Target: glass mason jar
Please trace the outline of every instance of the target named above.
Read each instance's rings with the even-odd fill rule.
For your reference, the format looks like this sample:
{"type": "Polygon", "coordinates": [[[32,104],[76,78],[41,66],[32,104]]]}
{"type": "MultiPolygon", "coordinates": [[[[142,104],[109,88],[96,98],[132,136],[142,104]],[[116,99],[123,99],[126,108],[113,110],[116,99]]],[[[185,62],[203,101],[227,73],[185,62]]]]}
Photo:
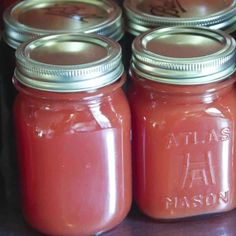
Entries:
{"type": "Polygon", "coordinates": [[[41,37],[22,45],[16,52],[17,66],[13,80],[15,85],[19,92],[14,105],[14,117],[21,178],[22,204],[24,216],[31,226],[44,233],[51,235],[89,235],[99,233],[111,229],[122,221],[129,211],[131,202],[131,159],[130,126],[130,112],[127,99],[121,87],[125,80],[121,58],[121,50],[119,45],[111,40],[100,36],[80,34],[64,34],[41,37]]]}
{"type": "Polygon", "coordinates": [[[140,34],[154,28],[177,26],[202,26],[214,29],[221,29],[228,33],[233,34],[236,29],[236,0],[229,0],[225,1],[219,0],[212,1],[212,0],[161,0],[158,1],[154,0],[124,0],[123,6],[124,6],[126,32],[125,37],[126,43],[126,48],[125,50],[129,61],[131,57],[131,45],[134,38],[140,34]]]}
{"type": "Polygon", "coordinates": [[[174,219],[227,211],[236,207],[236,167],[235,163],[236,153],[236,110],[235,67],[235,42],[232,37],[220,31],[197,27],[170,27],[148,31],[134,39],[131,69],[132,82],[128,94],[132,114],[134,181],[134,197],[140,209],[149,216],[158,219],[174,219]]]}
{"type": "Polygon", "coordinates": [[[1,100],[3,101],[4,111],[2,113],[2,119],[5,125],[2,128],[3,132],[3,136],[8,135],[3,141],[3,153],[2,158],[5,164],[6,176],[12,176],[5,179],[9,202],[16,202],[15,198],[18,194],[14,190],[17,185],[16,180],[17,180],[15,168],[15,149],[12,119],[12,108],[17,91],[14,87],[11,80],[14,72],[15,64],[15,51],[18,46],[24,42],[38,35],[44,35],[53,33],[57,34],[62,33],[97,33],[111,38],[118,42],[122,37],[124,32],[122,14],[120,7],[113,2],[106,0],[91,0],[87,1],[83,0],[35,0],[33,1],[24,1],[18,2],[4,11],[4,27],[2,47],[3,49],[3,72],[2,93],[1,100]]]}
{"type": "Polygon", "coordinates": [[[73,0],[69,1],[63,0],[35,0],[34,2],[30,1],[21,1],[7,8],[4,12],[3,18],[4,20],[4,32],[3,37],[5,42],[8,46],[6,54],[10,54],[12,58],[10,62],[13,68],[15,67],[15,49],[22,43],[36,36],[45,35],[53,33],[55,34],[66,33],[94,33],[106,36],[118,42],[122,37],[124,33],[123,25],[122,12],[119,6],[115,2],[106,0],[84,1],[86,0],[73,0]]]}
{"type": "Polygon", "coordinates": [[[122,12],[119,6],[115,2],[106,0],[84,1],[86,0],[73,0],[69,1],[63,0],[36,0],[34,1],[22,1],[15,4],[5,10],[3,15],[4,23],[4,31],[3,36],[5,44],[6,72],[6,76],[8,83],[6,81],[6,95],[9,99],[14,100],[14,88],[9,80],[12,77],[15,65],[15,49],[22,43],[36,36],[49,34],[72,33],[94,33],[106,36],[116,41],[120,40],[124,34],[122,12]]]}
{"type": "Polygon", "coordinates": [[[236,12],[236,2],[232,0],[223,1],[219,0],[214,1],[210,0],[194,0],[196,1],[188,0],[170,0],[166,1],[162,0],[157,1],[153,0],[142,0],[138,1],[130,0],[124,0],[124,8],[125,10],[127,31],[133,35],[138,36],[139,34],[151,29],[160,27],[177,26],[203,26],[208,27],[214,29],[220,29],[225,31],[228,33],[233,33],[236,29],[236,20],[235,16],[236,12]]]}

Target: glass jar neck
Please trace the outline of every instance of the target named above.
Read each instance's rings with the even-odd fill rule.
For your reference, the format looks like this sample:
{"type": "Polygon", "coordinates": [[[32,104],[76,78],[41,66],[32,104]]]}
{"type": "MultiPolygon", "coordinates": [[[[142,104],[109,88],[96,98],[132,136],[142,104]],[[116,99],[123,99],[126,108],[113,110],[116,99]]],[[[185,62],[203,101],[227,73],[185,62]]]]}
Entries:
{"type": "Polygon", "coordinates": [[[105,86],[104,87],[92,90],[80,92],[58,92],[44,91],[33,88],[28,87],[24,85],[17,81],[17,80],[14,76],[13,79],[13,83],[17,90],[22,93],[26,95],[34,98],[37,99],[61,101],[79,101],[89,103],[90,101],[93,102],[95,98],[96,99],[100,99],[109,95],[117,91],[118,91],[118,89],[122,87],[126,80],[126,76],[124,73],[121,78],[115,82],[109,85],[105,86]]]}
{"type": "Polygon", "coordinates": [[[182,104],[191,103],[200,103],[198,102],[210,103],[212,102],[224,94],[228,93],[229,91],[233,89],[234,83],[236,80],[236,76],[234,75],[224,80],[218,82],[206,84],[198,85],[176,85],[160,83],[139,77],[138,75],[133,73],[132,75],[133,85],[137,90],[141,89],[144,96],[150,99],[157,99],[162,102],[179,103],[184,103],[182,104]]]}

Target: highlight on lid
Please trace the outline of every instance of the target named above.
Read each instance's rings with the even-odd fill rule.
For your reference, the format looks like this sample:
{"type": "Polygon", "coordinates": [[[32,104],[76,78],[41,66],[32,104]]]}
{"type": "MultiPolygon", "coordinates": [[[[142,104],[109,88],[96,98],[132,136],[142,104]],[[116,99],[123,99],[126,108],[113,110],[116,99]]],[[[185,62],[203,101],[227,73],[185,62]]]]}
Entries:
{"type": "Polygon", "coordinates": [[[121,59],[121,49],[120,45],[111,39],[93,34],[60,34],[58,35],[51,35],[38,37],[37,39],[33,39],[21,45],[16,52],[16,60],[17,66],[15,72],[16,79],[21,83],[29,87],[35,88],[40,90],[60,92],[86,91],[96,89],[112,83],[120,78],[124,71],[123,65],[121,59]]]}
{"type": "Polygon", "coordinates": [[[132,70],[139,75],[151,80],[159,82],[182,85],[201,84],[209,83],[223,80],[235,72],[235,50],[236,46],[235,41],[232,37],[222,31],[212,30],[208,28],[198,27],[186,27],[181,26],[175,27],[163,28],[149,31],[140,35],[134,40],[132,49],[133,53],[131,64],[132,70]]]}
{"type": "Polygon", "coordinates": [[[236,208],[236,169],[234,164],[236,155],[236,135],[235,131],[236,117],[236,94],[235,83],[236,79],[235,68],[235,40],[229,35],[224,32],[207,28],[186,26],[154,29],[140,35],[133,41],[133,54],[130,71],[131,79],[131,85],[128,92],[128,97],[132,115],[133,169],[134,198],[140,210],[147,215],[156,219],[176,219],[217,213],[229,211],[236,208]]]}
{"type": "Polygon", "coordinates": [[[18,156],[22,198],[22,208],[26,221],[35,229],[47,235],[96,235],[112,229],[119,224],[128,214],[132,202],[131,185],[131,143],[130,136],[131,128],[129,103],[122,88],[125,81],[124,69],[121,59],[121,48],[118,42],[106,37],[95,34],[86,34],[73,33],[69,34],[54,34],[37,37],[22,44],[16,51],[16,67],[13,82],[19,93],[15,99],[13,110],[14,125],[18,156]]]}
{"type": "Polygon", "coordinates": [[[124,0],[124,7],[127,20],[127,31],[136,36],[152,28],[161,27],[165,27],[177,25],[190,26],[202,26],[209,27],[215,29],[221,29],[228,32],[228,33],[232,33],[236,28],[236,0],[228,0],[224,1],[218,0],[214,1],[210,0],[168,0],[170,1],[162,0],[143,0],[139,1],[131,0],[124,0]]]}
{"type": "Polygon", "coordinates": [[[107,0],[49,0],[35,0],[33,1],[21,1],[7,9],[4,13],[5,34],[4,36],[5,40],[12,48],[16,48],[23,42],[37,35],[45,35],[51,33],[75,33],[79,32],[88,33],[95,33],[109,37],[117,41],[121,39],[124,32],[123,25],[122,12],[119,6],[115,2],[107,0]]]}

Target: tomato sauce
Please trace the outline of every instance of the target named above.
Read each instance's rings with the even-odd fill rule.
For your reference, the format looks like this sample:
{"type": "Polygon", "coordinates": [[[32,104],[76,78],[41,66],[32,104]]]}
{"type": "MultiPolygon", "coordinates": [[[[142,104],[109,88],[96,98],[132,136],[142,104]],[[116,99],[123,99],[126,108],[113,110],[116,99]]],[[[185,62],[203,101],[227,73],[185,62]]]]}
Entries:
{"type": "Polygon", "coordinates": [[[206,86],[191,87],[165,86],[161,84],[139,81],[133,76],[133,83],[138,84],[131,87],[129,96],[133,118],[133,128],[134,176],[135,198],[139,206],[146,214],[159,219],[172,219],[230,210],[236,206],[235,188],[236,184],[235,173],[235,142],[234,135],[235,131],[236,99],[236,94],[234,85],[235,77],[227,83],[211,84],[206,91],[206,86]]]}
{"type": "Polygon", "coordinates": [[[236,204],[235,188],[236,184],[235,167],[235,154],[236,96],[234,71],[235,65],[234,53],[235,41],[230,37],[222,33],[223,38],[227,37],[227,40],[218,41],[219,31],[208,31],[208,29],[183,27],[176,28],[171,27],[148,32],[137,38],[133,45],[133,57],[131,71],[132,83],[128,93],[132,113],[134,184],[134,195],[139,208],[146,214],[157,219],[174,219],[227,211],[235,208],[236,204]],[[229,55],[228,67],[224,67],[222,75],[221,65],[217,63],[218,50],[229,55]],[[217,65],[212,70],[211,60],[217,65]],[[219,45],[227,41],[229,45],[219,45]],[[217,35],[217,41],[212,39],[217,35]]]}
{"type": "MultiPolygon", "coordinates": [[[[41,80],[40,85],[33,79],[26,82],[21,74],[21,63],[13,81],[19,92],[14,105],[14,115],[21,179],[22,207],[25,218],[30,225],[41,232],[51,235],[90,235],[100,233],[111,229],[120,223],[125,217],[130,209],[131,199],[131,155],[130,132],[130,112],[127,99],[121,87],[125,81],[125,76],[117,77],[123,70],[117,70],[117,66],[110,71],[110,66],[121,61],[121,51],[116,43],[108,39],[104,40],[95,36],[74,35],[70,36],[58,35],[52,38],[50,36],[31,42],[29,48],[35,44],[37,49],[32,49],[30,56],[36,61],[47,62],[48,66],[55,61],[58,50],[61,55],[61,60],[68,64],[61,67],[61,74],[68,65],[74,74],[69,73],[68,77],[59,82],[55,80],[53,87],[48,81],[41,80]],[[79,60],[82,66],[75,65],[74,71],[68,63],[76,51],[71,52],[68,46],[73,40],[78,41],[78,46],[83,42],[84,48],[78,47],[79,60]],[[73,85],[73,92],[62,92],[54,87],[63,83],[62,90],[66,89],[69,84],[73,85]],[[94,55],[86,56],[89,46],[95,51],[94,55]],[[92,79],[91,89],[86,88],[90,82],[85,79],[87,75],[92,79]],[[45,51],[44,47],[48,49],[49,57],[41,55],[41,51],[45,51]],[[51,41],[58,45],[47,48],[51,41]],[[79,78],[72,76],[81,70],[79,78]],[[86,69],[86,76],[82,72],[86,66],[91,67],[86,69]],[[86,86],[84,91],[75,91],[81,89],[82,85],[86,86]],[[61,53],[61,48],[64,50],[64,57],[61,53]],[[104,77],[106,85],[102,86],[104,77]],[[115,70],[117,75],[110,74],[115,70]],[[93,77],[93,73],[97,73],[97,77],[93,77]],[[107,56],[112,62],[106,61],[107,56]],[[95,63],[94,68],[90,62],[95,63]],[[104,68],[104,63],[109,66],[104,68]],[[116,51],[112,46],[117,47],[116,51]],[[63,47],[59,47],[61,42],[63,47]],[[98,76],[101,71],[102,76],[98,76]]],[[[49,71],[53,77],[56,64],[52,68],[53,72],[49,71]]],[[[19,59],[22,53],[19,48],[19,59]]]]}
{"type": "Polygon", "coordinates": [[[118,41],[122,38],[124,32],[122,21],[122,13],[120,8],[115,2],[98,0],[90,2],[77,0],[69,1],[47,0],[23,1],[5,0],[0,2],[0,11],[2,18],[0,26],[3,32],[3,36],[0,42],[2,61],[2,80],[0,98],[2,102],[1,111],[1,118],[2,122],[1,129],[1,135],[3,138],[1,158],[3,165],[3,173],[7,198],[9,204],[19,207],[18,198],[18,174],[16,168],[16,161],[15,138],[13,130],[12,109],[17,92],[12,83],[12,78],[16,64],[15,59],[15,51],[21,44],[38,35],[45,35],[49,34],[78,32],[93,33],[104,35],[118,41]]]}

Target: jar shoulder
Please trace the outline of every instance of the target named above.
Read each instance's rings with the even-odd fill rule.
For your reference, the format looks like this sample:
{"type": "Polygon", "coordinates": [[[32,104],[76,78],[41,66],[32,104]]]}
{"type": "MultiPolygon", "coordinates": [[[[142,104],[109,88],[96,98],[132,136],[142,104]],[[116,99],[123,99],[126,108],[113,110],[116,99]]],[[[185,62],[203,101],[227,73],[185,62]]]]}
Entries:
{"type": "Polygon", "coordinates": [[[107,96],[99,100],[95,100],[87,102],[83,101],[60,101],[41,99],[37,99],[21,94],[19,94],[15,102],[14,109],[15,118],[19,122],[24,123],[28,126],[39,126],[47,128],[55,129],[59,126],[61,130],[75,128],[79,131],[83,131],[98,130],[108,128],[119,127],[129,122],[130,114],[128,102],[123,93],[117,93],[112,96],[107,96]]]}
{"type": "Polygon", "coordinates": [[[149,119],[161,118],[177,116],[176,117],[194,118],[193,117],[197,118],[200,116],[216,117],[223,118],[227,118],[231,119],[235,118],[236,112],[236,89],[232,88],[221,94],[214,93],[213,95],[209,94],[204,97],[193,95],[191,93],[185,96],[182,94],[181,96],[175,95],[168,96],[168,94],[161,96],[155,93],[151,93],[146,92],[142,93],[142,90],[131,90],[128,95],[129,99],[130,106],[133,113],[137,113],[138,117],[144,116],[149,119]]]}

